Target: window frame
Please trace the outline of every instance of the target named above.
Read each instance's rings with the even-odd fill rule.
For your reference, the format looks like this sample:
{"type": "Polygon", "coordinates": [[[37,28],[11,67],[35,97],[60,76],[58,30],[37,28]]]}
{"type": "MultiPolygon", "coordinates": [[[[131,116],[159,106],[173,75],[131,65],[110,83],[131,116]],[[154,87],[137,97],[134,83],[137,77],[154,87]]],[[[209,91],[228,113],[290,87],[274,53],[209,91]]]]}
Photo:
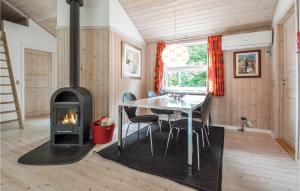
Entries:
{"type": "MultiPolygon", "coordinates": [[[[199,71],[206,71],[208,77],[208,57],[207,59],[207,65],[190,65],[174,67],[167,67],[165,64],[164,69],[164,74],[163,81],[164,79],[163,86],[163,90],[167,92],[189,93],[192,94],[204,94],[207,92],[208,86],[208,79],[207,77],[206,83],[206,87],[169,87],[168,84],[168,72],[172,71],[173,72],[180,72],[199,71]]],[[[182,44],[181,45],[188,47],[189,47],[208,44],[207,43],[207,41],[200,41],[202,42],[197,42],[182,44]]]]}

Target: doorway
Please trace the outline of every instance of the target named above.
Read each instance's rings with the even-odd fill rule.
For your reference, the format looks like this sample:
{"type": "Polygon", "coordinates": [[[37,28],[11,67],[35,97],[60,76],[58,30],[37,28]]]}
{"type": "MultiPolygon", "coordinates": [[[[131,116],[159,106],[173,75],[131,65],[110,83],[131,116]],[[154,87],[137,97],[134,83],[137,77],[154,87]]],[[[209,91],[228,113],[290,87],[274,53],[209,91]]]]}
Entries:
{"type": "Polygon", "coordinates": [[[296,27],[295,16],[294,12],[289,15],[281,25],[282,39],[283,40],[282,45],[283,45],[282,50],[281,82],[280,86],[281,96],[282,103],[280,103],[281,110],[280,119],[281,122],[280,133],[278,141],[282,146],[289,154],[293,158],[295,158],[295,150],[297,118],[297,74],[296,35],[296,27]]]}
{"type": "Polygon", "coordinates": [[[38,116],[48,115],[50,112],[50,97],[52,89],[52,53],[38,50],[31,49],[25,48],[25,69],[24,73],[25,83],[25,118],[37,117],[38,116]]]}

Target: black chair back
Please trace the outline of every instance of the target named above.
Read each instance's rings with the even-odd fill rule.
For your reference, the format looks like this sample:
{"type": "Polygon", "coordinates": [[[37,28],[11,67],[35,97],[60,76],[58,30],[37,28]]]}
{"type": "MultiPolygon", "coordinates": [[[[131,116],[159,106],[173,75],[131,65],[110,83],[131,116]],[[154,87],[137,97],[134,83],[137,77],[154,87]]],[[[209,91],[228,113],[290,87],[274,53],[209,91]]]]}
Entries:
{"type": "MultiPolygon", "coordinates": [[[[154,91],[150,90],[149,92],[148,90],[148,98],[158,97],[157,96],[157,95],[154,91]]],[[[152,113],[159,114],[160,114],[160,110],[159,109],[155,109],[151,108],[152,113]]]]}
{"type": "Polygon", "coordinates": [[[157,96],[157,95],[154,91],[150,90],[152,91],[148,91],[148,98],[158,97],[157,96]]]}
{"type": "Polygon", "coordinates": [[[212,93],[208,93],[202,105],[201,106],[200,115],[201,113],[201,120],[204,124],[208,125],[206,124],[209,119],[209,115],[212,103],[212,97],[213,99],[212,93]]]}
{"type": "MultiPolygon", "coordinates": [[[[134,117],[136,117],[136,112],[137,108],[135,107],[124,107],[124,109],[126,113],[128,118],[130,119],[134,117]]],[[[123,102],[132,101],[137,100],[135,95],[129,92],[125,92],[123,95],[123,102]]]]}
{"type": "Polygon", "coordinates": [[[166,91],[161,89],[160,94],[160,96],[167,95],[169,93],[167,92],[166,91]]]}

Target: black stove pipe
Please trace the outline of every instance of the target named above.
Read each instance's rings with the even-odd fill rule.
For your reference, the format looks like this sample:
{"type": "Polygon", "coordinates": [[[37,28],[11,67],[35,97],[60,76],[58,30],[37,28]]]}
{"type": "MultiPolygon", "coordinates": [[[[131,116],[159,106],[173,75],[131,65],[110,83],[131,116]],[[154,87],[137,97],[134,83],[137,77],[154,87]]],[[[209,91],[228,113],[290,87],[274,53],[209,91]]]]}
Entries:
{"type": "Polygon", "coordinates": [[[70,6],[70,87],[73,88],[78,88],[80,83],[80,7],[83,6],[83,0],[66,0],[67,2],[70,6]]]}

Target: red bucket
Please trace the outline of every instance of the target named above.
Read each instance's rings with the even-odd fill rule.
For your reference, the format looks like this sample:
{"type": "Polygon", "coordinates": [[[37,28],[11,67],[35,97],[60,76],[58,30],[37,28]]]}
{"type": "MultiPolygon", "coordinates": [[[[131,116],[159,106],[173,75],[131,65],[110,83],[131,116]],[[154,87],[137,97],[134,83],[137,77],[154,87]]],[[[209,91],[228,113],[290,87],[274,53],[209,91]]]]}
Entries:
{"type": "Polygon", "coordinates": [[[102,117],[98,120],[94,121],[92,126],[93,142],[95,144],[104,144],[108,143],[112,141],[115,126],[114,122],[112,125],[108,126],[102,126],[100,125],[102,120],[103,119],[106,117],[102,117]]]}

